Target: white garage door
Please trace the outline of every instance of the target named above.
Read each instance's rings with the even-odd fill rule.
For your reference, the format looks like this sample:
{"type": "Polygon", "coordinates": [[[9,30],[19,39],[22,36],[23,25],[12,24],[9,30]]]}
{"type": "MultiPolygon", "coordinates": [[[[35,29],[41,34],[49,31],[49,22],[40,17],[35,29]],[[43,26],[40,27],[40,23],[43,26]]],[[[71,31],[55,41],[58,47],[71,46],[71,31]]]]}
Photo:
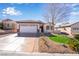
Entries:
{"type": "Polygon", "coordinates": [[[37,26],[20,26],[20,32],[23,33],[36,33],[37,31],[37,26]]]}

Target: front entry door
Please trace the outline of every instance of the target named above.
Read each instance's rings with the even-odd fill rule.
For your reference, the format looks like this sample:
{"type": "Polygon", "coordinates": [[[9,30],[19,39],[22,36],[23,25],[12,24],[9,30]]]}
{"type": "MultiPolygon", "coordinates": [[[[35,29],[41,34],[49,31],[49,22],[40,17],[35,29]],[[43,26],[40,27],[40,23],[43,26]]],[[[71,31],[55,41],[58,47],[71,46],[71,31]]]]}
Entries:
{"type": "Polygon", "coordinates": [[[41,31],[43,34],[44,31],[43,24],[42,26],[40,26],[41,31]]]}

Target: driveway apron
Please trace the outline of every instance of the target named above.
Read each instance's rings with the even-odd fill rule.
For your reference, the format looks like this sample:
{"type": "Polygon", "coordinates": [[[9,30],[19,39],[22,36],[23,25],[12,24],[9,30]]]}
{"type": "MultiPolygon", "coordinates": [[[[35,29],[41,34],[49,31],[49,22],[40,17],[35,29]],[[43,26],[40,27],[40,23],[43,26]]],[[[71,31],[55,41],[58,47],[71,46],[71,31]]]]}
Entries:
{"type": "Polygon", "coordinates": [[[36,37],[28,37],[25,41],[22,47],[22,51],[25,52],[38,52],[38,38],[36,37]]]}

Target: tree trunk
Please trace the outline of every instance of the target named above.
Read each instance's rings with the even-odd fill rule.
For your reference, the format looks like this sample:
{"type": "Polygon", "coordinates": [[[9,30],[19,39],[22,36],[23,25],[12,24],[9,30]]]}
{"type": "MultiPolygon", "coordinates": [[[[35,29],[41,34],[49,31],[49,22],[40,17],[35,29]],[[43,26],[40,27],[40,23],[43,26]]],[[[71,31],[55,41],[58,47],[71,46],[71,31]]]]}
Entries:
{"type": "Polygon", "coordinates": [[[52,30],[53,34],[55,30],[54,25],[53,23],[52,30]]]}
{"type": "Polygon", "coordinates": [[[55,23],[53,19],[52,21],[52,31],[54,34],[55,27],[55,23]]]}

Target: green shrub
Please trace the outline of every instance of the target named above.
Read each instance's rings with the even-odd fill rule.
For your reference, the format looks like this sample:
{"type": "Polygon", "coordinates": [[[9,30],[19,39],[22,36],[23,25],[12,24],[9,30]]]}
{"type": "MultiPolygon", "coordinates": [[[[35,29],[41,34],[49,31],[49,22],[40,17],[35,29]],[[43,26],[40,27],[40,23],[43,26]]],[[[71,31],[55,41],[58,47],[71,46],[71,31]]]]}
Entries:
{"type": "Polygon", "coordinates": [[[73,39],[71,38],[69,42],[69,45],[71,49],[77,51],[75,52],[79,53],[79,41],[75,39],[73,39]]]}
{"type": "Polygon", "coordinates": [[[3,29],[3,25],[4,24],[0,23],[0,29],[3,29]]]}
{"type": "Polygon", "coordinates": [[[72,50],[75,50],[76,41],[74,39],[70,39],[69,44],[70,48],[72,48],[72,50]]]}
{"type": "Polygon", "coordinates": [[[78,41],[79,39],[79,34],[77,34],[73,37],[76,38],[78,41]]]}

